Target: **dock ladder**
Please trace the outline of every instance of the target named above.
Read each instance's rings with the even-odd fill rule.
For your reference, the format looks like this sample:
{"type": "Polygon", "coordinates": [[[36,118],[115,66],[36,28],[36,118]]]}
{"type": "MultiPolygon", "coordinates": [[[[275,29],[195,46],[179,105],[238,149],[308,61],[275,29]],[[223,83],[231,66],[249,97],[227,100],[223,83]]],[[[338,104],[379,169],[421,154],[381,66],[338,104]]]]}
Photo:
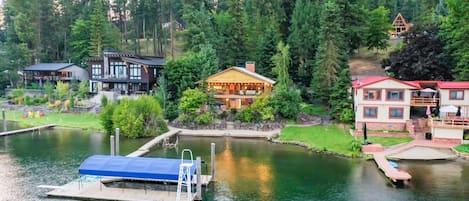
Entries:
{"type": "Polygon", "coordinates": [[[191,173],[191,169],[194,165],[193,160],[193,155],[191,150],[189,149],[184,149],[181,154],[181,162],[179,168],[178,184],[177,189],[177,194],[176,201],[180,201],[182,186],[186,186],[187,192],[187,199],[188,201],[192,201],[192,195],[191,184],[192,186],[191,177],[192,177],[191,173]],[[190,156],[190,162],[184,162],[184,153],[187,152],[190,156]]]}

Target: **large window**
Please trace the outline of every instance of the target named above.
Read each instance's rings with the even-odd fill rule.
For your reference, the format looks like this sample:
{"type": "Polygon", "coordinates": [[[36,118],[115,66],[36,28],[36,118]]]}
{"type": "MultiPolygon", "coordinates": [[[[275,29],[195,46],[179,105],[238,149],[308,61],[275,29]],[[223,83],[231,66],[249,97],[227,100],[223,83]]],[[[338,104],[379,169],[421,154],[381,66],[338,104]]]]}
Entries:
{"type": "Polygon", "coordinates": [[[141,78],[141,69],[140,65],[136,64],[130,64],[130,79],[140,80],[141,78]]]}
{"type": "Polygon", "coordinates": [[[381,100],[381,90],[379,89],[364,89],[364,98],[362,99],[367,100],[381,100]]]}
{"type": "Polygon", "coordinates": [[[102,68],[101,64],[92,64],[92,78],[93,78],[97,79],[102,78],[102,68]]]}
{"type": "Polygon", "coordinates": [[[127,67],[125,63],[123,62],[110,62],[110,75],[114,78],[127,78],[127,72],[126,67],[127,67]]]}
{"type": "Polygon", "coordinates": [[[394,101],[403,101],[404,99],[404,91],[402,90],[387,90],[386,97],[387,100],[394,101]]]}
{"type": "Polygon", "coordinates": [[[403,119],[403,113],[404,109],[402,108],[389,108],[389,118],[392,119],[403,119]]]}
{"type": "Polygon", "coordinates": [[[453,100],[464,100],[464,91],[462,90],[450,90],[450,99],[453,100]]]}
{"type": "Polygon", "coordinates": [[[378,107],[377,109],[377,107],[364,107],[364,118],[377,118],[378,107]]]}

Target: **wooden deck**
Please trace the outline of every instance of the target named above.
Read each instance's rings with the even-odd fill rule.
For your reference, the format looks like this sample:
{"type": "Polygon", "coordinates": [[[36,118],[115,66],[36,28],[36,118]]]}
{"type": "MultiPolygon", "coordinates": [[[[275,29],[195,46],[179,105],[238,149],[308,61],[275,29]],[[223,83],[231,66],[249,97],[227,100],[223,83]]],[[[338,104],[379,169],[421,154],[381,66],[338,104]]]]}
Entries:
{"type": "Polygon", "coordinates": [[[51,128],[57,126],[54,124],[48,124],[46,125],[40,126],[29,128],[16,130],[3,132],[0,133],[0,136],[5,136],[19,134],[30,132],[37,131],[41,131],[39,130],[51,128]]]}
{"type": "Polygon", "coordinates": [[[445,118],[438,120],[436,120],[432,118],[430,118],[429,121],[429,125],[438,128],[452,128],[469,129],[469,118],[445,118]]]}
{"type": "Polygon", "coordinates": [[[411,106],[427,107],[426,106],[436,107],[437,103],[438,101],[439,103],[439,98],[425,97],[412,97],[411,100],[411,106]]]}
{"type": "Polygon", "coordinates": [[[156,137],[152,140],[148,142],[135,151],[127,155],[127,157],[139,157],[144,155],[148,153],[152,147],[164,140],[165,138],[169,138],[181,132],[182,131],[178,129],[176,130],[171,130],[163,134],[156,137]]]}
{"type": "Polygon", "coordinates": [[[402,172],[391,166],[383,152],[379,152],[381,153],[373,153],[374,159],[380,170],[382,170],[386,176],[394,182],[402,181],[406,181],[411,179],[412,178],[410,174],[406,172],[402,172]]]}

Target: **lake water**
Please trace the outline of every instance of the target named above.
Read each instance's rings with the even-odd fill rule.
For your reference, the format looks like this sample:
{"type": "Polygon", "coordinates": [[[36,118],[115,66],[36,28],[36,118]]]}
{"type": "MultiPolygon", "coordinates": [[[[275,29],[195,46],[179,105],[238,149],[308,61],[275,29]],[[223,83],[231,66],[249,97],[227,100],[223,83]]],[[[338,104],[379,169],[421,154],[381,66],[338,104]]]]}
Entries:
{"type": "MultiPolygon", "coordinates": [[[[179,158],[182,148],[190,148],[196,156],[200,156],[210,165],[210,142],[216,143],[216,182],[205,189],[203,194],[204,200],[321,200],[355,200],[359,201],[392,200],[469,200],[469,162],[461,160],[451,161],[409,161],[399,162],[400,167],[406,170],[414,177],[407,188],[394,188],[377,168],[374,162],[348,159],[312,153],[298,146],[273,144],[264,140],[256,139],[212,138],[180,137],[178,150],[157,148],[148,156],[179,158]]],[[[102,134],[79,130],[56,129],[39,133],[0,137],[0,200],[64,200],[45,197],[46,189],[38,189],[37,185],[61,185],[79,177],[77,170],[81,162],[92,154],[109,154],[109,137],[102,134]]],[[[121,154],[127,154],[144,144],[149,139],[130,140],[125,138],[121,144],[121,154]]],[[[203,166],[204,171],[211,169],[203,166]]]]}

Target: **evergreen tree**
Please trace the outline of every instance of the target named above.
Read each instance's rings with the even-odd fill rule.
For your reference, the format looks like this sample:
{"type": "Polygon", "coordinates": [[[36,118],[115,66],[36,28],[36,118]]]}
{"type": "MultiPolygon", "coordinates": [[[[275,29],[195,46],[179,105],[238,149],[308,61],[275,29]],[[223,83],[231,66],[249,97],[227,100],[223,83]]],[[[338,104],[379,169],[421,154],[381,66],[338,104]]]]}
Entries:
{"type": "Polygon", "coordinates": [[[442,25],[442,35],[446,43],[446,49],[447,53],[454,57],[455,62],[454,66],[454,70],[455,76],[457,80],[469,80],[469,65],[467,65],[469,62],[469,43],[466,41],[469,41],[469,12],[467,12],[469,9],[469,2],[464,0],[447,0],[448,12],[448,16],[443,18],[442,25]]]}
{"type": "MultiPolygon", "coordinates": [[[[350,90],[351,85],[350,72],[349,68],[343,68],[336,82],[333,86],[329,97],[330,109],[330,114],[334,119],[342,121],[346,119],[341,120],[341,116],[348,112],[352,108],[352,104],[350,90]]],[[[343,123],[348,123],[347,121],[343,123]]]]}
{"type": "Polygon", "coordinates": [[[277,76],[276,88],[285,90],[292,86],[292,82],[289,75],[288,70],[289,67],[291,62],[290,59],[289,50],[289,46],[284,44],[281,40],[277,46],[277,52],[272,58],[272,60],[275,65],[273,69],[274,72],[277,76]]]}
{"type": "Polygon", "coordinates": [[[244,0],[233,0],[228,11],[232,18],[229,37],[226,44],[225,48],[227,48],[227,60],[228,64],[235,65],[245,62],[246,58],[246,47],[245,41],[246,37],[245,26],[243,17],[245,13],[244,12],[244,0]]]}
{"type": "Polygon", "coordinates": [[[117,43],[119,43],[119,37],[118,32],[114,26],[107,21],[107,11],[104,6],[104,2],[102,0],[98,0],[93,3],[93,11],[90,17],[89,23],[90,33],[89,51],[89,55],[94,56],[100,57],[102,54],[105,48],[118,48],[117,43]]]}
{"type": "Polygon", "coordinates": [[[365,37],[366,45],[368,49],[386,49],[388,45],[389,33],[389,29],[390,31],[392,27],[388,20],[388,15],[389,11],[382,6],[381,6],[369,12],[368,28],[366,32],[365,37]]]}
{"type": "Polygon", "coordinates": [[[316,55],[316,62],[315,69],[313,73],[313,79],[311,83],[311,87],[313,91],[314,99],[318,100],[324,103],[328,101],[330,92],[332,87],[337,80],[338,73],[343,65],[343,56],[340,51],[339,47],[343,47],[340,43],[343,37],[340,33],[342,33],[341,29],[341,19],[339,15],[339,10],[336,4],[331,1],[325,3],[320,22],[320,30],[319,41],[320,43],[316,55]]]}

